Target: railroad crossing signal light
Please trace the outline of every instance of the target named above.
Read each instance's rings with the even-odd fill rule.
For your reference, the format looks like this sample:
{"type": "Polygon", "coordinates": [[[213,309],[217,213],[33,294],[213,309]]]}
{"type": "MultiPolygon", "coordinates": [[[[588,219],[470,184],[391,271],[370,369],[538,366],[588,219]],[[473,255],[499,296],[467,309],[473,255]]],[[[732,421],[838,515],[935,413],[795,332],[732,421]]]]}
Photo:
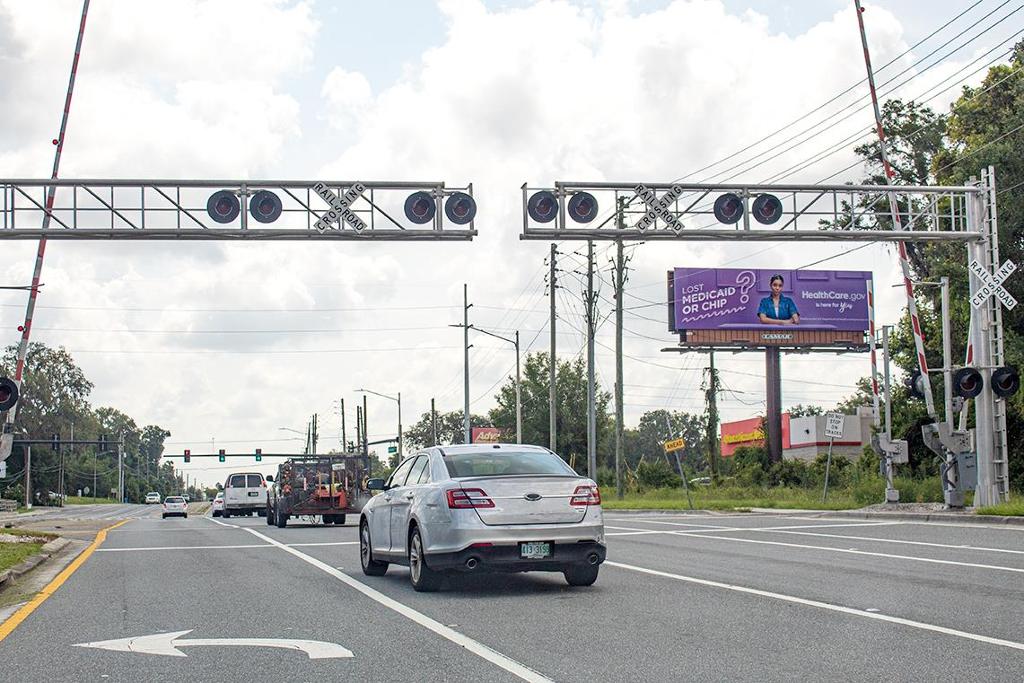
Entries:
{"type": "Polygon", "coordinates": [[[231,190],[220,190],[211,195],[207,204],[207,211],[209,215],[215,222],[223,224],[229,223],[235,219],[240,213],[240,207],[239,200],[231,190]]]}
{"type": "Polygon", "coordinates": [[[984,386],[984,382],[980,373],[977,369],[970,367],[965,367],[957,370],[953,373],[952,386],[952,391],[955,396],[959,396],[966,399],[975,398],[980,394],[984,386]]]}
{"type": "Polygon", "coordinates": [[[190,449],[185,449],[184,452],[184,462],[186,463],[190,463],[191,459],[190,449]]]}
{"type": "Polygon", "coordinates": [[[445,203],[445,214],[451,222],[457,225],[464,225],[469,223],[474,219],[476,211],[476,204],[474,199],[468,194],[461,192],[454,192],[448,198],[445,203]]]}
{"type": "Polygon", "coordinates": [[[781,217],[783,212],[783,207],[781,201],[773,195],[769,194],[760,194],[755,198],[752,208],[752,214],[757,222],[767,225],[775,224],[781,217]]]}
{"type": "Polygon", "coordinates": [[[568,203],[568,214],[571,219],[579,223],[589,223],[596,217],[598,209],[598,204],[595,198],[590,193],[584,192],[578,192],[573,194],[568,203]]]}
{"type": "Polygon", "coordinates": [[[218,458],[219,462],[225,462],[226,458],[224,449],[220,449],[218,458]]]}
{"type": "Polygon", "coordinates": [[[257,448],[255,452],[255,458],[256,462],[261,462],[262,460],[262,452],[260,448],[257,448]]]}
{"type": "Polygon", "coordinates": [[[280,198],[275,194],[267,190],[260,190],[254,194],[249,203],[249,207],[250,213],[255,220],[261,223],[270,223],[276,221],[280,216],[282,212],[282,204],[280,198]]]}
{"type": "Polygon", "coordinates": [[[1009,366],[1005,366],[996,369],[992,374],[991,379],[993,393],[999,398],[1006,398],[1016,393],[1020,387],[1020,377],[1015,367],[1009,366]]]}
{"type": "Polygon", "coordinates": [[[905,384],[912,397],[919,399],[924,399],[925,397],[923,380],[922,375],[919,369],[915,369],[906,380],[905,384]]]}
{"type": "Polygon", "coordinates": [[[727,193],[718,197],[714,203],[713,212],[718,221],[725,224],[734,224],[738,222],[743,215],[744,207],[743,203],[738,195],[731,193],[727,193]]]}
{"type": "Polygon", "coordinates": [[[416,224],[424,224],[432,221],[436,213],[436,203],[434,197],[429,193],[425,191],[418,191],[408,196],[405,202],[404,211],[407,218],[412,222],[416,224]]]}
{"type": "Polygon", "coordinates": [[[19,391],[17,383],[5,376],[0,379],[0,412],[9,410],[15,406],[19,396],[19,391]]]}
{"type": "Polygon", "coordinates": [[[556,217],[558,209],[558,200],[552,192],[544,190],[534,193],[529,199],[527,203],[527,211],[530,218],[539,223],[547,223],[552,221],[556,217]]]}

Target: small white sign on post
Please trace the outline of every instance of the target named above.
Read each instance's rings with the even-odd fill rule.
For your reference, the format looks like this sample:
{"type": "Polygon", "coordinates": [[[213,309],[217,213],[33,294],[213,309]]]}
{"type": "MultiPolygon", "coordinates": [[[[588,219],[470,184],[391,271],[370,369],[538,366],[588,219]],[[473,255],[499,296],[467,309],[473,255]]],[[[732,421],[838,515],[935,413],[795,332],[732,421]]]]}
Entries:
{"type": "Polygon", "coordinates": [[[838,413],[827,413],[826,418],[825,435],[831,439],[838,439],[842,438],[844,429],[845,415],[838,413]]]}
{"type": "Polygon", "coordinates": [[[969,270],[980,280],[981,286],[972,297],[971,304],[973,308],[981,308],[989,297],[994,295],[1008,310],[1012,310],[1017,304],[1016,300],[1006,289],[1002,287],[1002,283],[1016,270],[1016,265],[1007,259],[994,275],[989,274],[986,269],[977,259],[970,261],[969,270]]]}
{"type": "Polygon", "coordinates": [[[313,225],[319,232],[323,232],[341,220],[345,221],[358,233],[366,228],[365,222],[349,208],[362,194],[366,188],[361,182],[355,182],[341,198],[331,190],[326,183],[319,182],[313,185],[313,189],[331,208],[313,225]]]}

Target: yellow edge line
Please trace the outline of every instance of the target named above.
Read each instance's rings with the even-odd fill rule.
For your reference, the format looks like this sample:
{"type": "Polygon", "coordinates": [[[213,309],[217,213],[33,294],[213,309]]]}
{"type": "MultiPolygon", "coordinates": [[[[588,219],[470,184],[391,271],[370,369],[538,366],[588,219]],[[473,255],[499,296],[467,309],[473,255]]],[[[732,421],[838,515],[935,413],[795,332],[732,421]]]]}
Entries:
{"type": "Polygon", "coordinates": [[[131,520],[125,520],[100,530],[92,543],[29,602],[24,605],[0,626],[0,642],[4,639],[20,625],[27,617],[53,594],[88,558],[105,539],[107,532],[126,523],[131,520]]]}

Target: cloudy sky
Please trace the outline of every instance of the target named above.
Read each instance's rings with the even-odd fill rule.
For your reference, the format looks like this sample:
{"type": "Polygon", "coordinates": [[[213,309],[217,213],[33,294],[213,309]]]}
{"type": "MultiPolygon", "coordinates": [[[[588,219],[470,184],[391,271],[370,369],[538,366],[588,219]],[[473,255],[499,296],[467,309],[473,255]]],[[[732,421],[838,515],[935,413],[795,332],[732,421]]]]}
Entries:
{"type": "MultiPolygon", "coordinates": [[[[851,144],[824,156],[837,142],[873,125],[863,84],[796,126],[786,125],[864,79],[864,67],[852,2],[833,0],[437,1],[97,0],[90,9],[60,174],[64,178],[243,178],[415,180],[475,185],[480,236],[470,243],[49,243],[32,340],[67,347],[95,385],[93,405],[118,407],[142,425],[159,424],[172,432],[167,451],[300,451],[309,416],[319,413],[322,451],[340,441],[339,399],[345,399],[351,439],[359,387],[402,396],[404,422],[411,425],[436,399],[439,410],[461,409],[463,398],[461,321],[462,286],[468,282],[474,324],[508,336],[519,330],[525,350],[547,351],[546,242],[521,242],[520,185],[549,185],[558,180],[671,181],[709,166],[782,127],[785,131],[741,155],[691,176],[699,181],[761,181],[795,167],[784,181],[815,183],[855,163],[851,144]],[[834,112],[828,123],[796,135],[834,112]]],[[[896,322],[903,304],[893,249],[878,244],[845,255],[839,246],[735,243],[653,243],[631,248],[626,317],[625,405],[627,425],[657,407],[700,413],[703,354],[666,354],[665,270],[689,265],[791,269],[834,255],[823,267],[874,271],[880,324],[896,322]]],[[[997,0],[891,0],[865,5],[872,55],[882,93],[921,100],[940,111],[1009,49],[1022,21],[1015,4],[997,0]]],[[[0,177],[49,177],[81,8],[78,0],[0,0],[0,177]]],[[[804,356],[783,359],[783,404],[835,405],[869,369],[867,356],[804,356]]],[[[718,358],[726,391],[720,399],[723,420],[741,419],[764,411],[763,354],[750,353],[718,358]]],[[[562,243],[558,344],[562,359],[583,353],[581,289],[585,243],[562,243]]],[[[512,347],[480,334],[473,340],[470,395],[473,413],[486,413],[501,382],[515,370],[512,347]]],[[[0,244],[0,285],[29,284],[36,243],[3,240],[0,244]]],[[[0,289],[0,344],[16,344],[26,293],[0,289]]],[[[606,320],[598,331],[598,379],[609,390],[614,380],[613,323],[606,320]]],[[[369,397],[370,438],[394,435],[395,403],[369,397]]],[[[602,317],[612,313],[609,242],[597,247],[602,317]]],[[[211,485],[224,471],[193,462],[186,470],[211,485]]],[[[835,174],[831,182],[859,179],[861,168],[835,174]]]]}

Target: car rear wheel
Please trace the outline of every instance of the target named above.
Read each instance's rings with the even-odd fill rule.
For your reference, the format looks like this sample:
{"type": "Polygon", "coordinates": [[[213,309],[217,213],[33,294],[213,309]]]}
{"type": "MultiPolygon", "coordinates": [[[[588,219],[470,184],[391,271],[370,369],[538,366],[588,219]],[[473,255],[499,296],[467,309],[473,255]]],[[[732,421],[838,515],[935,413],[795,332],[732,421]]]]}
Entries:
{"type": "Polygon", "coordinates": [[[427,566],[420,532],[418,528],[414,527],[410,534],[408,557],[409,561],[411,583],[416,592],[432,592],[438,590],[442,577],[441,573],[433,570],[427,566]]]}
{"type": "Polygon", "coordinates": [[[565,579],[570,586],[591,586],[596,580],[599,573],[599,565],[581,564],[583,565],[574,565],[566,568],[563,572],[565,579]]]}
{"type": "Polygon", "coordinates": [[[221,514],[222,518],[230,518],[231,514],[229,510],[225,507],[221,514]]]}
{"type": "Polygon", "coordinates": [[[266,524],[269,526],[273,526],[274,522],[273,517],[273,511],[274,509],[268,506],[268,507],[263,516],[266,518],[266,524]]]}
{"type": "Polygon", "coordinates": [[[363,573],[370,576],[381,576],[385,574],[390,563],[378,561],[373,559],[368,524],[363,522],[360,528],[360,556],[363,573]]]}

